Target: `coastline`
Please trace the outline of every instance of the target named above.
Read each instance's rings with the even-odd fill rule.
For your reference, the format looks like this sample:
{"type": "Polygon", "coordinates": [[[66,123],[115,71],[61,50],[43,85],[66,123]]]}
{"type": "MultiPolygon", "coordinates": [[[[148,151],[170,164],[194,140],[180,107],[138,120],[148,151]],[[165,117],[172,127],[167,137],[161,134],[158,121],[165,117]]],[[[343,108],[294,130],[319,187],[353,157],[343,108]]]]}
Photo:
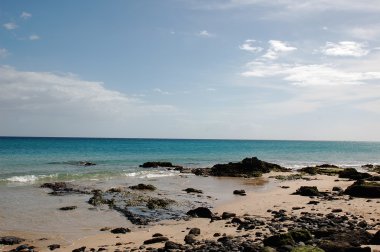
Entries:
{"type": "MultiPolygon", "coordinates": [[[[221,201],[215,200],[211,211],[220,215],[224,212],[234,213],[241,218],[248,216],[258,218],[268,222],[273,218],[271,211],[285,210],[289,215],[301,217],[303,212],[315,213],[321,215],[327,215],[334,209],[342,209],[337,215],[348,215],[359,216],[370,225],[373,225],[380,230],[380,199],[355,198],[350,199],[346,196],[331,201],[323,200],[317,205],[307,204],[311,198],[298,195],[291,195],[301,186],[317,186],[320,192],[331,192],[333,187],[346,188],[354,182],[346,179],[339,179],[335,176],[319,175],[302,177],[310,180],[299,179],[295,180],[276,180],[273,176],[294,174],[298,172],[271,172],[263,174],[262,178],[257,179],[233,178],[222,178],[215,191],[217,199],[217,191],[225,185],[229,185],[228,189],[220,190],[220,198],[229,190],[230,194],[221,201]],[[238,189],[246,188],[247,196],[235,196],[231,194],[234,187],[238,189]],[[255,188],[256,181],[260,181],[261,189],[257,190],[260,186],[255,188]]],[[[25,238],[28,245],[36,247],[37,251],[51,251],[47,246],[53,244],[60,244],[61,248],[55,251],[71,251],[85,246],[89,252],[91,247],[96,251],[101,247],[108,251],[127,250],[139,250],[144,251],[148,248],[162,248],[165,243],[159,243],[144,245],[144,241],[151,239],[153,234],[160,233],[174,243],[184,244],[184,238],[188,233],[190,228],[199,228],[202,232],[196,237],[197,241],[211,240],[216,241],[221,237],[215,237],[216,232],[227,237],[234,237],[244,235],[249,236],[252,240],[256,239],[257,230],[237,230],[237,226],[227,220],[229,219],[210,222],[210,219],[200,218],[191,218],[187,220],[164,220],[145,227],[134,226],[127,234],[113,234],[108,231],[100,231],[96,230],[95,234],[82,237],[69,241],[59,236],[55,235],[32,234],[27,232],[12,232],[0,231],[0,236],[11,235],[25,238]]],[[[201,188],[201,184],[212,184],[213,177],[188,177],[181,178],[188,183],[192,180],[203,181],[197,185],[201,188]]],[[[5,251],[16,249],[17,245],[0,247],[5,251]]],[[[373,251],[380,251],[380,246],[372,246],[373,251]]],[[[263,232],[263,236],[271,234],[263,232]]],[[[373,233],[377,230],[368,230],[373,233]]]]}

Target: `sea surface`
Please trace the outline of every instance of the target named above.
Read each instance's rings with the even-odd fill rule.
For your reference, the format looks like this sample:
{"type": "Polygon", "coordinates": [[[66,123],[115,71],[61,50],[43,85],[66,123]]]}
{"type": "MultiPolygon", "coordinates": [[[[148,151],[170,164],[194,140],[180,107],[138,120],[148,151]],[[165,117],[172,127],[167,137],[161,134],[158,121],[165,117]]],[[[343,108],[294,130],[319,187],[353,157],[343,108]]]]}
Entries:
{"type": "Polygon", "coordinates": [[[246,157],[256,156],[262,160],[275,163],[291,168],[298,168],[310,165],[329,163],[347,167],[359,167],[364,164],[371,163],[380,164],[380,142],[299,141],[233,140],[188,140],[166,139],[117,139],[95,138],[60,138],[0,137],[0,186],[12,183],[32,183],[50,180],[61,180],[104,179],[123,176],[159,177],[173,175],[162,171],[149,171],[139,168],[140,164],[149,161],[168,161],[186,167],[209,167],[217,163],[223,163],[233,161],[239,161],[246,157]],[[82,161],[96,162],[96,166],[81,166],[77,164],[82,161]]]}
{"type": "Polygon", "coordinates": [[[294,169],[306,166],[327,163],[360,169],[361,165],[369,163],[380,164],[380,142],[285,141],[229,140],[184,140],[162,139],[111,139],[89,138],[41,138],[19,137],[0,137],[0,235],[19,234],[18,232],[28,232],[46,237],[52,236],[61,238],[68,242],[84,236],[96,234],[100,228],[107,226],[115,227],[131,225],[126,218],[114,210],[95,208],[87,203],[90,195],[51,196],[46,189],[40,188],[41,183],[53,181],[67,181],[77,185],[98,189],[108,189],[112,187],[126,187],[139,183],[149,183],[159,188],[161,194],[178,201],[204,201],[208,204],[213,205],[233,199],[232,191],[237,188],[252,192],[269,189],[274,184],[252,180],[243,182],[238,179],[216,178],[210,177],[206,178],[160,169],[145,169],[138,166],[148,161],[167,161],[186,167],[210,167],[214,164],[239,161],[246,157],[256,156],[260,159],[294,169]],[[187,194],[181,190],[190,187],[202,189],[206,194],[200,198],[187,194]],[[73,211],[60,211],[58,208],[74,205],[78,208],[73,211]],[[97,163],[93,166],[83,166],[79,164],[84,161],[97,163]]]}

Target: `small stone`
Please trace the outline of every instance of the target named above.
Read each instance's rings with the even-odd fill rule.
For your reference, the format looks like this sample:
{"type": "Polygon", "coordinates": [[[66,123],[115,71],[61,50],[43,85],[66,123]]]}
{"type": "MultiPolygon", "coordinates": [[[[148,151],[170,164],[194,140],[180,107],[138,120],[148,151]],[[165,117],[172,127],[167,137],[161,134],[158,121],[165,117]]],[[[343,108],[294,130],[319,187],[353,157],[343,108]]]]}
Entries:
{"type": "Polygon", "coordinates": [[[51,250],[54,250],[60,248],[60,245],[58,244],[52,244],[47,247],[51,250]]]}
{"type": "Polygon", "coordinates": [[[121,228],[116,228],[111,230],[111,233],[116,234],[124,234],[132,231],[128,228],[124,228],[120,227],[121,228]]]}

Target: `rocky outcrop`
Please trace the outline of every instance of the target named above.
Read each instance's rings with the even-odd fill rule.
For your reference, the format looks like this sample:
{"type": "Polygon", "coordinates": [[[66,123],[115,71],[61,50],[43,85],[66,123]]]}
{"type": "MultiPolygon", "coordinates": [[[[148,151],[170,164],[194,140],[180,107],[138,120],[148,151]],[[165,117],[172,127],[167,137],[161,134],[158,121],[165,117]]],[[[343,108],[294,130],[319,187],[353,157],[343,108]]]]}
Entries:
{"type": "Polygon", "coordinates": [[[133,186],[128,187],[133,190],[148,190],[153,191],[157,189],[156,187],[150,184],[146,184],[140,183],[140,184],[133,186]]]}
{"type": "Polygon", "coordinates": [[[302,186],[293,194],[304,196],[321,196],[321,194],[316,186],[302,186]]]}
{"type": "Polygon", "coordinates": [[[262,175],[262,173],[268,173],[272,171],[290,171],[290,169],[284,168],[279,165],[259,160],[256,156],[251,158],[246,158],[239,162],[235,163],[231,162],[227,164],[217,164],[213,166],[209,172],[209,175],[214,176],[239,177],[258,177],[262,175]]]}
{"type": "Polygon", "coordinates": [[[91,193],[89,191],[75,186],[65,182],[55,182],[53,183],[45,183],[40,186],[42,188],[48,188],[52,190],[53,191],[48,194],[52,195],[57,196],[62,196],[72,194],[87,194],[91,193]]]}
{"type": "Polygon", "coordinates": [[[367,179],[373,176],[368,173],[362,173],[357,171],[356,169],[352,168],[347,168],[342,171],[339,172],[339,178],[346,178],[354,180],[367,179]]]}
{"type": "Polygon", "coordinates": [[[5,237],[0,237],[0,244],[7,245],[11,245],[18,244],[26,240],[18,237],[12,236],[3,236],[5,237]]]}
{"type": "Polygon", "coordinates": [[[344,191],[344,193],[354,197],[371,198],[380,198],[380,183],[374,182],[367,182],[362,180],[358,180],[344,191]]]}

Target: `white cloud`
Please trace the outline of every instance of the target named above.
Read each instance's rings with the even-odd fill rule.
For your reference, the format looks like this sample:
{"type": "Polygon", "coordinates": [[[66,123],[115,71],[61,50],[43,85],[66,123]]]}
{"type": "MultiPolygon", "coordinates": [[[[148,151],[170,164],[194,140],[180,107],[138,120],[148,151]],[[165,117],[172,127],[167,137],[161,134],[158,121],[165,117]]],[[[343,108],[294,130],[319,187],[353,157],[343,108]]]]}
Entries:
{"type": "Polygon", "coordinates": [[[14,23],[10,22],[8,23],[3,24],[3,27],[8,30],[13,30],[19,27],[18,26],[18,25],[14,23]]]}
{"type": "Polygon", "coordinates": [[[8,50],[4,48],[0,48],[0,59],[2,59],[6,58],[9,54],[8,50]]]}
{"type": "Polygon", "coordinates": [[[32,14],[27,12],[23,11],[20,16],[20,18],[25,19],[25,20],[31,18],[32,16],[32,14]]]}
{"type": "Polygon", "coordinates": [[[267,59],[274,60],[280,57],[280,55],[291,52],[297,50],[297,48],[295,47],[290,46],[285,42],[277,40],[269,40],[269,48],[265,54],[262,57],[267,59]]]}
{"type": "Polygon", "coordinates": [[[247,39],[249,40],[245,40],[245,42],[241,45],[238,47],[242,50],[254,53],[259,52],[263,50],[263,48],[255,46],[254,47],[255,40],[247,39]]]}
{"type": "Polygon", "coordinates": [[[201,37],[214,37],[215,35],[211,33],[206,30],[201,30],[203,31],[200,31],[197,35],[201,37]]]}
{"type": "Polygon", "coordinates": [[[38,35],[34,34],[29,36],[29,40],[39,40],[40,38],[38,35]]]}
{"type": "Polygon", "coordinates": [[[356,38],[364,40],[372,40],[376,39],[380,37],[380,31],[379,24],[375,24],[377,25],[368,25],[365,27],[350,27],[345,29],[345,33],[356,38]]]}
{"type": "Polygon", "coordinates": [[[344,56],[361,57],[366,55],[370,52],[367,48],[366,44],[352,41],[343,41],[336,43],[330,42],[326,42],[325,46],[322,47],[321,50],[322,53],[329,56],[344,56]]]}
{"type": "Polygon", "coordinates": [[[164,95],[169,95],[170,93],[171,92],[163,91],[163,90],[159,88],[155,88],[154,90],[153,88],[153,91],[164,95]]]}
{"type": "Polygon", "coordinates": [[[0,66],[0,103],[1,111],[12,111],[21,115],[25,112],[41,114],[45,116],[52,114],[56,116],[76,116],[85,118],[92,117],[100,117],[104,118],[112,116],[119,118],[126,118],[130,116],[135,116],[144,115],[152,113],[169,113],[175,111],[174,107],[166,105],[151,105],[139,99],[130,97],[117,91],[110,90],[105,88],[102,82],[86,81],[81,79],[70,73],[61,75],[48,72],[31,72],[19,71],[8,66],[0,66]]]}
{"type": "Polygon", "coordinates": [[[305,86],[324,86],[347,85],[354,85],[363,84],[367,81],[380,79],[380,72],[356,72],[346,71],[338,69],[333,66],[324,64],[320,65],[317,64],[313,65],[289,64],[276,64],[253,61],[247,65],[249,69],[248,71],[242,73],[243,76],[250,77],[280,77],[284,81],[288,82],[294,85],[305,86]]]}

